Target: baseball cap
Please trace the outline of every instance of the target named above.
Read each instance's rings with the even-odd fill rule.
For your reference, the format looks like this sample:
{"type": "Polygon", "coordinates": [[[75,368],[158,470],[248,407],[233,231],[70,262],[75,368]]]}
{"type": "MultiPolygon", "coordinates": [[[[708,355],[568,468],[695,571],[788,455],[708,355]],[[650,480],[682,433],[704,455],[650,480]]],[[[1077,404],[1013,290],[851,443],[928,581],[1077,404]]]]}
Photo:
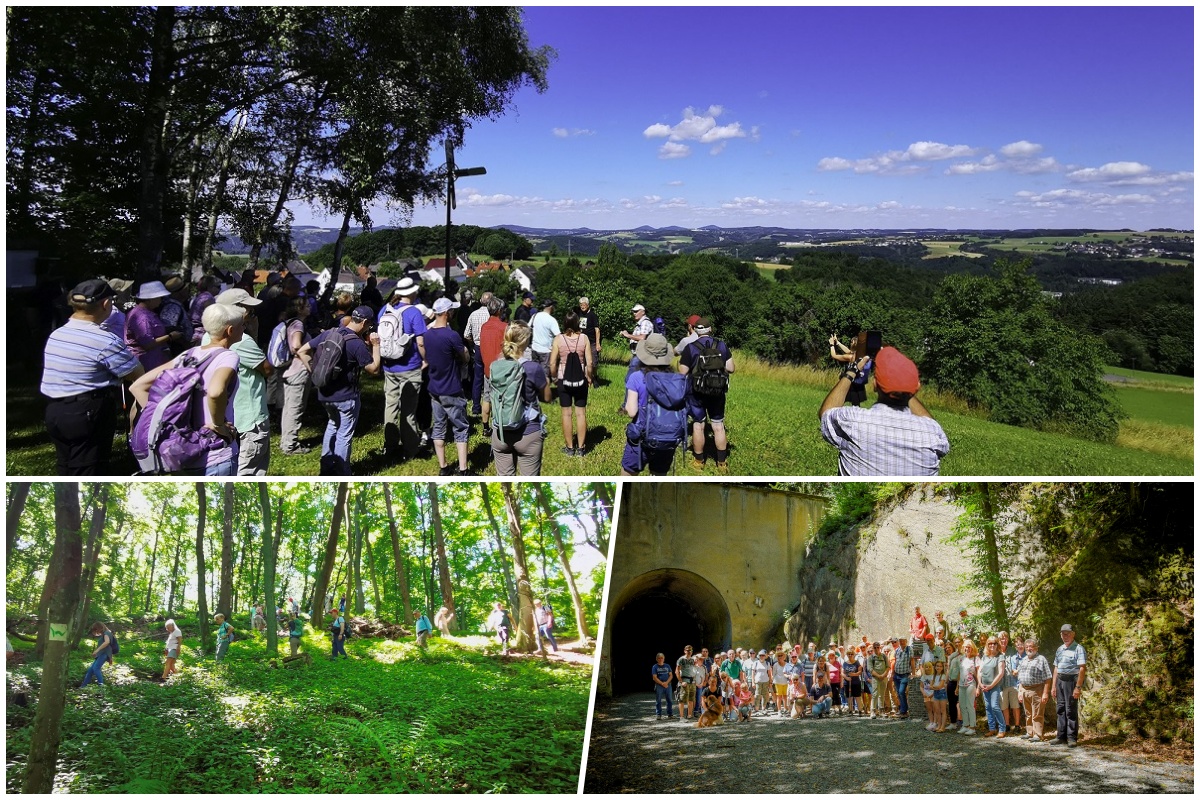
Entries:
{"type": "Polygon", "coordinates": [[[1071,624],[1065,624],[1060,628],[1060,632],[1074,632],[1071,624]]]}
{"type": "Polygon", "coordinates": [[[888,394],[902,394],[915,395],[920,386],[917,368],[914,362],[893,347],[883,347],[875,358],[874,368],[876,387],[881,392],[888,394]]]}
{"type": "Polygon", "coordinates": [[[452,309],[460,307],[460,303],[452,301],[448,298],[443,297],[435,300],[433,307],[433,311],[435,315],[443,314],[452,309]]]}
{"type": "Polygon", "coordinates": [[[364,305],[354,308],[351,315],[355,319],[361,321],[371,321],[375,319],[375,313],[371,307],[364,305]]]}
{"type": "Polygon", "coordinates": [[[116,294],[112,286],[102,279],[91,279],[80,283],[70,292],[70,301],[80,303],[89,305],[116,294]]]}
{"type": "Polygon", "coordinates": [[[243,289],[237,288],[233,288],[221,292],[216,298],[216,303],[231,306],[256,306],[261,305],[262,301],[252,296],[243,289]]]}
{"type": "Polygon", "coordinates": [[[687,320],[687,325],[695,327],[697,323],[701,320],[700,316],[696,314],[692,314],[687,320]]]}
{"type": "Polygon", "coordinates": [[[635,304],[632,309],[633,312],[640,311],[645,311],[645,307],[639,303],[640,304],[635,304]]]}
{"type": "Polygon", "coordinates": [[[706,318],[701,318],[693,325],[697,334],[704,335],[711,333],[712,329],[712,322],[706,318]]]}
{"type": "Polygon", "coordinates": [[[542,305],[543,308],[547,308],[555,306],[556,304],[553,298],[547,298],[543,300],[542,305]]]}

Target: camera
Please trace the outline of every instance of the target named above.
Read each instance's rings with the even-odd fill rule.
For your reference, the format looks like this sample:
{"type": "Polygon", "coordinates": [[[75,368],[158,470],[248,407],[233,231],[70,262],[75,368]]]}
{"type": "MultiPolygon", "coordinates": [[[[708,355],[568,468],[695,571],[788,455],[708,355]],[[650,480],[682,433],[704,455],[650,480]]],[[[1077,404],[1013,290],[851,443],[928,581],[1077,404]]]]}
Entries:
{"type": "Polygon", "coordinates": [[[882,347],[882,332],[878,330],[871,330],[866,332],[866,338],[865,351],[867,355],[874,359],[882,347]]]}

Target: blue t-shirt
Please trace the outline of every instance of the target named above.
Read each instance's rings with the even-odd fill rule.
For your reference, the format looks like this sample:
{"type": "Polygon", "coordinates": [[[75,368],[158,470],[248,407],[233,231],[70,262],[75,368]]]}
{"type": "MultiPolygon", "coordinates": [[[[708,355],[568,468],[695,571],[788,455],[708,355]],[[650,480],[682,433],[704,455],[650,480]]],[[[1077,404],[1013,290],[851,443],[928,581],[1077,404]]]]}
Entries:
{"type": "MultiPolygon", "coordinates": [[[[385,304],[377,317],[377,323],[389,309],[399,309],[402,322],[402,332],[416,336],[424,336],[427,331],[425,320],[420,312],[413,304],[399,304],[392,306],[385,304]]],[[[422,361],[420,351],[414,340],[408,358],[399,360],[388,360],[383,363],[383,371],[393,373],[420,370],[422,361]]]]}
{"type": "Polygon", "coordinates": [[[317,389],[318,399],[323,402],[337,403],[353,399],[359,395],[359,373],[362,367],[372,363],[371,351],[361,337],[341,328],[333,328],[318,335],[309,342],[314,355],[321,342],[330,336],[343,336],[345,340],[344,345],[344,361],[342,373],[337,379],[325,387],[317,389]]]}
{"type": "Polygon", "coordinates": [[[442,396],[457,396],[462,394],[462,385],[460,375],[460,363],[454,356],[465,347],[461,335],[449,327],[430,327],[424,335],[424,340],[429,380],[428,390],[431,395],[442,396]]]}
{"type": "Polygon", "coordinates": [[[724,360],[728,361],[731,357],[728,347],[724,341],[717,340],[712,335],[701,337],[689,344],[682,354],[680,364],[687,367],[690,371],[695,360],[699,355],[701,347],[714,346],[724,360]]]}
{"type": "Polygon", "coordinates": [[[416,631],[418,634],[432,631],[432,624],[426,615],[421,615],[418,619],[416,625],[416,631]]]}
{"type": "Polygon", "coordinates": [[[647,391],[645,381],[645,373],[640,369],[636,369],[628,373],[625,384],[627,390],[635,392],[637,399],[637,406],[639,410],[644,406],[647,400],[647,391]]]}
{"type": "Polygon", "coordinates": [[[660,665],[656,663],[652,667],[652,677],[656,677],[660,680],[669,684],[671,678],[673,673],[670,666],[665,663],[660,665]]]}

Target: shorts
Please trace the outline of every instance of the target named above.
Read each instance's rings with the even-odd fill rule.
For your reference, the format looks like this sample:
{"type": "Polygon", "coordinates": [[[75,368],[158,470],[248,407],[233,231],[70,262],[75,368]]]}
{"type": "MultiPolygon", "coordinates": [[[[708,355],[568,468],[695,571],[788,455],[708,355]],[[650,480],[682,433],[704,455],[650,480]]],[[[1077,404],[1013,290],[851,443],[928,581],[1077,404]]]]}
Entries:
{"type": "Polygon", "coordinates": [[[933,701],[940,701],[944,702],[948,700],[947,689],[933,689],[933,701]]]}
{"type": "Polygon", "coordinates": [[[168,650],[166,658],[173,659],[178,658],[178,649],[171,649],[173,650],[168,650]]]}
{"type": "Polygon", "coordinates": [[[431,438],[436,441],[446,441],[448,427],[453,435],[453,440],[457,443],[464,443],[468,442],[469,428],[466,409],[467,405],[466,397],[459,395],[452,395],[440,396],[431,395],[433,416],[433,425],[431,438]]]}
{"type": "Polygon", "coordinates": [[[774,684],[774,693],[779,696],[785,696],[787,693],[787,684],[774,684]]]}
{"type": "Polygon", "coordinates": [[[769,699],[772,693],[772,688],[770,684],[763,682],[755,685],[755,698],[765,700],[769,699]]]}
{"type": "Polygon", "coordinates": [[[635,476],[648,467],[649,471],[652,475],[667,475],[670,471],[675,454],[675,449],[667,450],[659,450],[631,445],[627,441],[620,465],[624,471],[635,476]]]}
{"type": "Polygon", "coordinates": [[[737,709],[740,717],[748,719],[751,715],[751,707],[748,705],[742,705],[737,709]]]}
{"type": "Polygon", "coordinates": [[[681,692],[680,697],[680,702],[689,704],[694,702],[696,700],[697,690],[696,684],[688,683],[684,683],[680,685],[681,692]]]}
{"type": "Polygon", "coordinates": [[[688,413],[694,423],[703,423],[706,419],[713,423],[722,423],[725,415],[726,395],[696,395],[689,393],[687,397],[688,413]]]}
{"type": "Polygon", "coordinates": [[[1020,709],[1021,707],[1017,688],[1013,687],[1003,688],[1001,695],[1000,706],[1002,711],[1008,709],[1020,709]]]}
{"type": "Polygon", "coordinates": [[[589,387],[585,380],[582,386],[574,387],[569,387],[559,384],[558,389],[560,406],[564,408],[569,408],[573,406],[581,408],[586,408],[588,399],[589,387]]]}

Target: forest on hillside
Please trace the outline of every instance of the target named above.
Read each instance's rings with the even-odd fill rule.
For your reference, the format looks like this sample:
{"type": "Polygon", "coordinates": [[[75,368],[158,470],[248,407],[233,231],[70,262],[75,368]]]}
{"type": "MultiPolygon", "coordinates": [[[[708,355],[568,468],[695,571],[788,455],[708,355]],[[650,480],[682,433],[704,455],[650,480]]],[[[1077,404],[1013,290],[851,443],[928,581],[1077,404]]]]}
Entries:
{"type": "Polygon", "coordinates": [[[9,791],[573,791],[580,757],[615,491],[614,484],[386,483],[237,483],[10,483],[7,494],[6,628],[15,652],[9,654],[6,719],[9,791]],[[78,688],[98,643],[97,622],[114,633],[120,650],[101,671],[105,684],[78,688]],[[164,648],[172,625],[183,634],[175,674],[169,673],[164,648]],[[511,616],[512,637],[506,648],[496,637],[498,603],[511,616]],[[345,619],[347,659],[330,661],[338,619],[345,619]],[[535,600],[554,614],[551,628],[535,626],[535,600]],[[415,639],[422,615],[438,629],[428,643],[415,639]]]}

